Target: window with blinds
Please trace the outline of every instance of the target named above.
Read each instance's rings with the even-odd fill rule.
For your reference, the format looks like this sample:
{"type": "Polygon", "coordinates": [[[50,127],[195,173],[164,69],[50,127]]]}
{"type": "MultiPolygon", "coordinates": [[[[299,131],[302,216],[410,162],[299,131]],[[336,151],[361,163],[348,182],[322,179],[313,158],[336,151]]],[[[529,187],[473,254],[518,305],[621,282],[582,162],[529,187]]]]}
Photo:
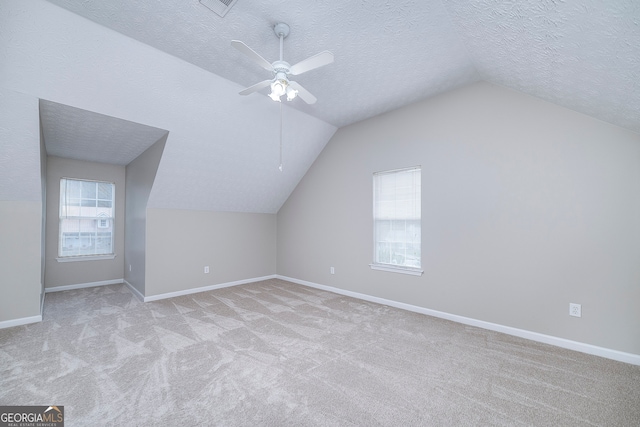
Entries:
{"type": "Polygon", "coordinates": [[[60,203],[59,246],[58,254],[60,258],[69,257],[96,256],[110,255],[114,254],[114,208],[115,184],[108,182],[104,182],[63,178],[60,182],[60,203]]]}
{"type": "Polygon", "coordinates": [[[374,260],[371,268],[421,275],[421,168],[416,166],[411,168],[373,173],[374,260]]]}

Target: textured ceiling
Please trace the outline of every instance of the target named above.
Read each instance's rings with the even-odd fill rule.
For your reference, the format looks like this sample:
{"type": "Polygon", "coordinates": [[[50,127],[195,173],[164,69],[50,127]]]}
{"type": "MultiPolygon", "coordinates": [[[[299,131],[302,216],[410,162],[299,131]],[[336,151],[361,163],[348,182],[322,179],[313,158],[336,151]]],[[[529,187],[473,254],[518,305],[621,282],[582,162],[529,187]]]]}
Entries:
{"type": "Polygon", "coordinates": [[[318,103],[309,107],[300,100],[293,100],[294,107],[339,127],[480,79],[512,88],[640,132],[640,26],[640,3],[636,0],[582,0],[578,1],[542,0],[519,1],[493,0],[467,0],[329,1],[313,2],[298,0],[239,1],[223,19],[194,0],[50,0],[51,2],[244,86],[269,78],[269,74],[229,46],[232,39],[242,40],[271,62],[278,57],[278,40],[271,29],[273,24],[282,20],[291,26],[291,34],[285,41],[285,59],[292,64],[325,49],[335,53],[335,63],[295,78],[318,97],[318,103]]]}
{"type": "MultiPolygon", "coordinates": [[[[0,2],[0,135],[0,163],[8,168],[0,176],[28,177],[29,200],[40,200],[40,187],[38,130],[39,100],[43,100],[42,127],[48,153],[101,162],[124,163],[145,149],[168,131],[167,139],[149,198],[147,207],[238,212],[276,213],[289,196],[336,130],[334,126],[285,104],[275,103],[265,96],[238,96],[238,84],[43,0],[0,2]],[[283,170],[279,171],[281,136],[283,170]],[[283,127],[280,134],[280,109],[282,105],[283,127]]],[[[0,194],[7,194],[5,185],[0,185],[0,194]]]]}
{"type": "Polygon", "coordinates": [[[484,0],[451,0],[447,2],[457,34],[463,38],[472,61],[483,79],[532,95],[635,131],[640,131],[640,0],[590,0],[568,1],[545,0],[524,1],[484,0]]]}
{"type": "MultiPolygon", "coordinates": [[[[44,99],[43,128],[49,151],[68,157],[83,156],[87,160],[125,163],[169,130],[169,135],[149,201],[150,207],[276,213],[338,127],[343,126],[480,79],[518,90],[636,131],[640,131],[640,12],[637,0],[525,1],[462,0],[314,2],[295,0],[239,1],[223,19],[195,0],[34,0],[18,2],[0,1],[0,94],[5,102],[0,132],[9,136],[0,142],[7,153],[0,157],[0,163],[18,159],[24,138],[8,144],[8,137],[38,134],[29,124],[37,113],[37,99],[44,99]],[[278,41],[271,28],[278,21],[288,22],[292,32],[285,41],[285,59],[293,64],[325,49],[335,53],[335,63],[295,78],[319,98],[311,107],[298,99],[284,103],[283,172],[278,172],[279,153],[278,106],[263,93],[243,97],[237,94],[242,88],[269,77],[268,73],[230,46],[231,39],[242,40],[270,61],[278,56],[278,41]],[[114,149],[122,134],[128,141],[114,149]]],[[[28,188],[39,189],[38,174],[28,188]]]]}
{"type": "Polygon", "coordinates": [[[46,149],[49,155],[74,159],[121,165],[126,165],[165,135],[168,131],[80,109],[45,100],[40,100],[40,115],[46,149]]]}
{"type": "MultiPolygon", "coordinates": [[[[382,113],[479,79],[460,38],[451,25],[447,12],[440,1],[287,1],[277,0],[255,1],[239,0],[223,19],[195,0],[108,0],[51,0],[51,2],[103,25],[196,65],[246,87],[271,77],[270,73],[249,60],[230,45],[231,40],[240,39],[270,62],[279,57],[279,41],[273,31],[273,24],[283,21],[289,24],[292,30],[284,43],[284,59],[293,64],[321,51],[330,50],[336,55],[334,63],[294,78],[317,97],[319,101],[311,107],[298,98],[291,102],[292,106],[338,127],[382,113]]],[[[263,89],[263,95],[255,94],[249,96],[265,96],[269,90],[263,89]]]]}

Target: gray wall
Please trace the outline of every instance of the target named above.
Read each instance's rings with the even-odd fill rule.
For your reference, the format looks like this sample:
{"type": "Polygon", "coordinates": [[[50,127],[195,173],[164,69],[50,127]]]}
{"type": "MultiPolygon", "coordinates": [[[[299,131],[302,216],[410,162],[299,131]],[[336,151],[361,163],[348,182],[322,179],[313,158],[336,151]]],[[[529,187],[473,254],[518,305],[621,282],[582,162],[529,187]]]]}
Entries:
{"type": "Polygon", "coordinates": [[[143,295],[145,294],[145,272],[147,203],[167,138],[167,134],[126,166],[126,195],[125,218],[125,241],[124,276],[125,280],[143,295]]]}
{"type": "Polygon", "coordinates": [[[46,288],[119,280],[123,280],[124,270],[125,188],[125,167],[116,165],[90,162],[49,156],[47,164],[47,209],[46,232],[46,259],[45,282],[46,288]],[[115,204],[116,209],[114,245],[116,258],[108,260],[57,262],[58,252],[60,180],[62,177],[114,182],[116,199],[115,204]]]}
{"type": "Polygon", "coordinates": [[[239,213],[148,208],[147,213],[146,254],[146,270],[145,297],[208,286],[274,275],[276,271],[276,214],[239,213]],[[210,274],[204,274],[204,268],[210,265],[210,274]]]}
{"type": "Polygon", "coordinates": [[[41,287],[40,274],[41,270],[40,266],[41,256],[40,246],[41,226],[41,202],[23,201],[0,201],[0,322],[7,321],[18,321],[22,319],[40,315],[41,287]]]}
{"type": "Polygon", "coordinates": [[[42,193],[40,174],[40,143],[38,113],[38,99],[34,97],[6,89],[0,87],[0,322],[15,321],[40,315],[41,287],[41,265],[42,193]]]}
{"type": "Polygon", "coordinates": [[[340,129],[278,213],[278,274],[298,279],[471,318],[640,355],[640,135],[501,87],[481,83],[340,129]],[[420,277],[371,270],[368,264],[372,261],[372,172],[416,165],[422,165],[422,254],[424,275],[420,277]],[[569,302],[582,303],[583,318],[568,317],[569,302]],[[331,265],[335,267],[335,275],[329,275],[331,265]]]}
{"type": "Polygon", "coordinates": [[[43,306],[45,294],[45,282],[46,260],[46,229],[47,191],[47,154],[41,120],[39,121],[40,151],[40,165],[41,187],[42,194],[41,197],[41,234],[40,238],[41,266],[40,288],[41,294],[41,306],[43,306]]]}

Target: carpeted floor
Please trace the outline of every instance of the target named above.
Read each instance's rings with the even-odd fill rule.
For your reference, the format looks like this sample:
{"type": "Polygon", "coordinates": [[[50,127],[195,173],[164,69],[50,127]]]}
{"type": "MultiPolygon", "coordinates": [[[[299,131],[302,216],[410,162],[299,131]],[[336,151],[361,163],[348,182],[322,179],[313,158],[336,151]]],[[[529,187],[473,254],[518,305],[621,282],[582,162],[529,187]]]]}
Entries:
{"type": "Polygon", "coordinates": [[[640,367],[630,365],[351,298],[278,280],[260,282],[149,303],[140,303],[123,284],[47,294],[43,323],[0,330],[0,405],[64,405],[66,426],[260,426],[350,426],[467,425],[640,426],[640,367]]]}

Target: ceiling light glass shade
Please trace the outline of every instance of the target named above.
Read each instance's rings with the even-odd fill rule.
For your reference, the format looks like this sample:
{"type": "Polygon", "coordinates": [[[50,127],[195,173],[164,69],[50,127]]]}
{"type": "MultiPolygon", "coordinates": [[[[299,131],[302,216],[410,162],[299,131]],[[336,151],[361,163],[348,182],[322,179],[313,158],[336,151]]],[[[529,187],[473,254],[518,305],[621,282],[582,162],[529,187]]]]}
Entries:
{"type": "Polygon", "coordinates": [[[287,81],[285,80],[274,80],[271,84],[271,92],[269,96],[275,101],[279,101],[281,96],[285,94],[286,93],[287,85],[287,81]]]}
{"type": "Polygon", "coordinates": [[[291,101],[297,97],[298,91],[294,89],[289,86],[287,86],[286,91],[287,97],[287,101],[291,101]]]}
{"type": "Polygon", "coordinates": [[[275,95],[273,92],[268,95],[272,100],[279,102],[281,101],[279,96],[275,95]]]}

